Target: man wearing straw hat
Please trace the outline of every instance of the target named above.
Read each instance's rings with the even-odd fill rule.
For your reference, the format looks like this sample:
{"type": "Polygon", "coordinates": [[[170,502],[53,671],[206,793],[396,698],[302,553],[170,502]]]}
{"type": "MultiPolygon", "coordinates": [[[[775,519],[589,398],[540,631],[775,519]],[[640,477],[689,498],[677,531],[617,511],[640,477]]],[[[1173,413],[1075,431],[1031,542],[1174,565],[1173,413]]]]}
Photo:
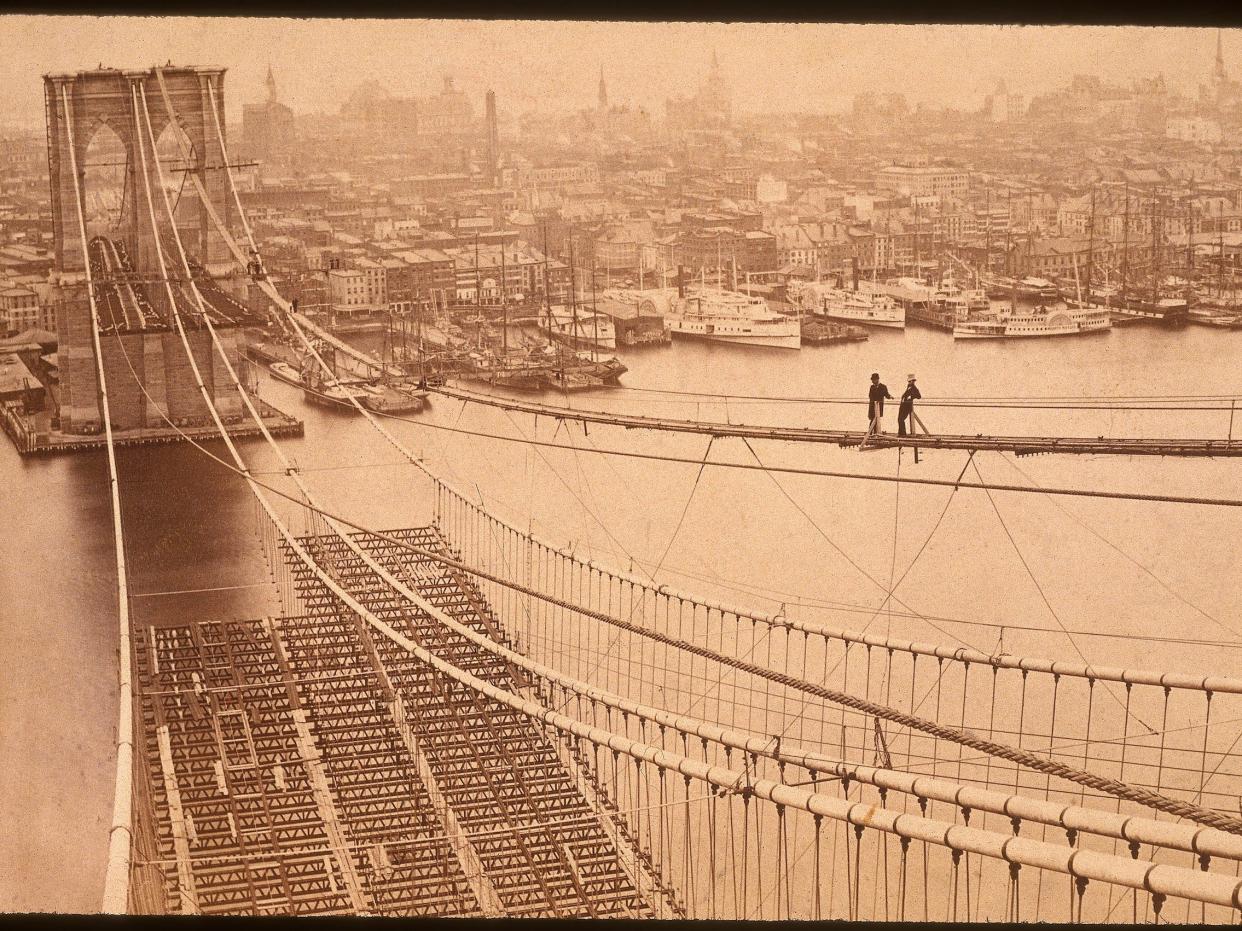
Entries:
{"type": "MultiPolygon", "coordinates": [[[[907,436],[907,423],[913,414],[914,401],[921,398],[921,394],[916,384],[916,377],[911,373],[908,377],[908,384],[899,402],[898,421],[898,436],[907,436]]],[[[914,432],[911,427],[910,433],[914,432]]]]}

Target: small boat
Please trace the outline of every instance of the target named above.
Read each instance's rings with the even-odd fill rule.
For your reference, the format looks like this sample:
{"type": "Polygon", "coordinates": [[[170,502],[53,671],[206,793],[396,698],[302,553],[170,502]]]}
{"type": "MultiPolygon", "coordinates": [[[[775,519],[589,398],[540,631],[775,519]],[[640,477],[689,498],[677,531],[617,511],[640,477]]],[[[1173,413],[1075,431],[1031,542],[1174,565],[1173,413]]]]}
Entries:
{"type": "Polygon", "coordinates": [[[357,386],[366,395],[359,400],[363,407],[375,413],[389,414],[421,411],[425,405],[427,394],[425,390],[410,389],[384,385],[364,384],[357,386]]]}
{"type": "Polygon", "coordinates": [[[1017,297],[1026,300],[1044,300],[1049,301],[1058,299],[1059,291],[1054,283],[1042,278],[1030,276],[1020,279],[1017,283],[1017,297]]]}
{"type": "Polygon", "coordinates": [[[300,372],[290,364],[282,361],[279,361],[268,364],[268,371],[277,379],[297,387],[303,387],[303,381],[300,372]]]}

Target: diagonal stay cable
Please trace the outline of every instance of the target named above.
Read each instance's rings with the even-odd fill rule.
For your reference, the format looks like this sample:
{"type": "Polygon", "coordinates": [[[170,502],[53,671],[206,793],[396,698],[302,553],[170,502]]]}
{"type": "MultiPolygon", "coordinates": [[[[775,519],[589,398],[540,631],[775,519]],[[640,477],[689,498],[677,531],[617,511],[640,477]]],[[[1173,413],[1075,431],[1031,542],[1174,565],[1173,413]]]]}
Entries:
{"type": "MultiPolygon", "coordinates": [[[[918,561],[936,533],[949,509],[957,490],[956,486],[950,493],[937,519],[921,545],[895,584],[890,585],[890,590],[880,608],[874,610],[870,619],[859,631],[863,632],[876,620],[893,593],[899,587],[918,561]]],[[[945,668],[941,667],[936,678],[931,684],[924,696],[912,710],[917,710],[945,673],[945,668]]],[[[844,661],[844,656],[823,673],[825,680],[837,670],[844,661]]],[[[960,481],[969,465],[975,451],[971,451],[958,477],[960,481]]],[[[792,724],[792,719],[780,736],[785,736],[792,724]]],[[[809,701],[804,699],[801,706],[804,710],[809,701]]],[[[923,618],[924,622],[931,623],[928,618],[923,618]]]]}
{"type": "MultiPolygon", "coordinates": [[[[767,473],[780,492],[803,516],[826,542],[835,550],[859,573],[887,595],[891,595],[882,583],[864,569],[830,537],[822,527],[783,486],[773,473],[764,464],[747,438],[741,438],[760,468],[767,473]]],[[[933,623],[905,602],[893,596],[893,600],[920,618],[933,628],[956,642],[975,649],[981,649],[933,623]]]]}
{"type": "Polygon", "coordinates": [[[1024,750],[982,738],[970,732],[949,727],[838,691],[762,667],[557,598],[539,590],[470,566],[439,551],[417,547],[400,538],[367,527],[315,505],[308,504],[292,494],[261,481],[242,468],[229,463],[173,424],[172,429],[198,451],[251,484],[364,534],[369,534],[416,555],[611,625],[796,690],[802,690],[848,708],[963,745],[1060,778],[1179,817],[1236,834],[1242,834],[1242,819],[1237,818],[1067,765],[1024,750]]]}
{"type": "MultiPolygon", "coordinates": [[[[1020,562],[1050,614],[1076,653],[1089,669],[1091,664],[1058,614],[1024,555],[1003,517],[990,490],[985,490],[988,498],[1003,530],[1020,562]]],[[[1151,733],[1155,733],[1154,729],[1117,696],[1108,683],[1104,683],[1107,692],[1110,696],[1127,715],[1151,733]]],[[[976,461],[972,459],[971,464],[982,482],[986,481],[982,475],[976,461]]]]}
{"type": "MultiPolygon", "coordinates": [[[[672,548],[691,505],[708,461],[715,437],[710,437],[704,452],[702,462],[672,532],[656,565],[654,571],[648,573],[654,582],[672,548]]],[[[593,665],[586,670],[583,677],[587,679],[610,657],[614,648],[624,632],[620,630],[598,654],[593,665]]],[[[631,620],[636,609],[632,607],[629,616],[631,620]]],[[[561,710],[571,701],[568,697],[561,710]]]]}
{"type": "MultiPolygon", "coordinates": [[[[538,455],[548,469],[574,498],[585,513],[590,515],[612,543],[630,560],[631,564],[638,564],[632,554],[611,531],[608,526],[568,482],[556,467],[541,450],[541,445],[566,450],[574,449],[571,445],[545,443],[526,436],[525,432],[509,412],[504,412],[522,439],[515,439],[516,442],[528,442],[538,455]]],[[[654,579],[651,573],[643,569],[646,574],[654,579]]],[[[419,423],[411,420],[410,423],[419,423]]]]}
{"type": "MultiPolygon", "coordinates": [[[[1173,597],[1205,618],[1228,632],[1236,635],[1242,633],[1226,624],[1178,592],[1147,566],[1128,553],[1118,545],[1098,531],[1083,519],[1076,515],[1050,495],[1047,499],[1064,514],[1143,572],[1173,597]]],[[[1037,481],[1006,454],[1002,453],[1001,458],[1024,478],[1035,488],[1040,487],[1037,481]]]]}

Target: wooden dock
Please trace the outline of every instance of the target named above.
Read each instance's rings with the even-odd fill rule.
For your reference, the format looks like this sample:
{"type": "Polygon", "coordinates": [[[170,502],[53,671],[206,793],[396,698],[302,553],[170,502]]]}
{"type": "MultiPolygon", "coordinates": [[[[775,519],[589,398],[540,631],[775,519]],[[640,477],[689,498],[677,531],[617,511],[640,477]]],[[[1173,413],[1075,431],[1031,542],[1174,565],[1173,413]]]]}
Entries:
{"type": "MultiPolygon", "coordinates": [[[[105,449],[108,441],[102,431],[96,434],[66,434],[56,430],[38,430],[29,417],[22,413],[18,404],[0,405],[0,422],[21,456],[43,456],[105,449]]],[[[187,438],[200,443],[218,440],[220,435],[213,423],[175,428],[166,426],[113,432],[116,447],[148,446],[182,442],[187,438]]],[[[304,429],[303,422],[257,399],[256,404],[262,415],[268,431],[275,437],[302,436],[304,429]]],[[[262,435],[257,425],[248,420],[227,426],[231,437],[236,439],[262,435]]]]}

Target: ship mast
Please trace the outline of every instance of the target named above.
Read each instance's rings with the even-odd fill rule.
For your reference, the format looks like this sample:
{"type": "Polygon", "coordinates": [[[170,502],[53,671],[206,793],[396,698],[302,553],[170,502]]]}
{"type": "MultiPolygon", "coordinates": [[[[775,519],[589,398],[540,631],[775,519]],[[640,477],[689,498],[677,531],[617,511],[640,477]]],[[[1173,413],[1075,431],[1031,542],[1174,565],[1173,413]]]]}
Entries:
{"type": "Polygon", "coordinates": [[[1153,196],[1151,219],[1152,234],[1151,295],[1150,299],[1153,310],[1156,306],[1158,295],[1158,278],[1160,266],[1159,260],[1158,227],[1157,221],[1158,201],[1158,196],[1153,196]]]}
{"type": "Polygon", "coordinates": [[[507,367],[508,357],[507,328],[507,285],[505,255],[505,246],[502,235],[502,240],[500,245],[501,255],[500,269],[501,283],[502,325],[502,354],[503,362],[507,367]]]}
{"type": "MultiPolygon", "coordinates": [[[[1218,206],[1218,297],[1223,303],[1224,287],[1224,274],[1225,268],[1223,242],[1223,199],[1218,206]]],[[[1231,304],[1232,302],[1232,287],[1231,289],[1231,304]]]]}
{"type": "Polygon", "coordinates": [[[423,301],[419,300],[417,304],[416,315],[417,342],[420,368],[420,380],[425,380],[426,375],[422,325],[423,301]]]}
{"type": "MultiPolygon", "coordinates": [[[[476,304],[476,314],[481,317],[481,276],[479,250],[479,241],[478,234],[476,231],[474,239],[475,252],[476,304]]],[[[477,338],[478,348],[482,349],[482,341],[481,324],[477,333],[477,338]]]]}
{"type": "Polygon", "coordinates": [[[1129,261],[1128,257],[1129,241],[1129,204],[1128,181],[1124,189],[1123,232],[1123,251],[1121,267],[1121,289],[1120,304],[1125,307],[1127,299],[1129,261]]]}
{"type": "Polygon", "coordinates": [[[914,198],[914,244],[913,255],[915,271],[915,275],[922,279],[920,259],[919,238],[919,200],[916,192],[914,198]]]}
{"type": "Polygon", "coordinates": [[[1189,308],[1192,298],[1192,288],[1191,284],[1195,269],[1193,245],[1193,205],[1189,198],[1187,202],[1186,223],[1187,255],[1186,292],[1187,307],[1189,308]]]}
{"type": "Polygon", "coordinates": [[[1096,202],[1096,192],[1094,184],[1092,184],[1090,196],[1090,205],[1086,270],[1086,285],[1085,290],[1087,303],[1091,303],[1092,295],[1091,289],[1094,257],[1094,233],[1096,202]]]}
{"type": "Polygon", "coordinates": [[[591,308],[594,332],[593,335],[592,360],[598,363],[599,327],[599,320],[596,301],[596,273],[594,256],[592,257],[591,272],[591,308]]]}
{"type": "Polygon", "coordinates": [[[571,291],[572,336],[570,342],[571,348],[576,348],[575,343],[580,338],[577,311],[577,289],[576,268],[574,256],[574,244],[572,236],[569,243],[570,249],[571,291]]]}
{"type": "MultiPolygon", "coordinates": [[[[985,255],[984,272],[987,276],[991,274],[990,262],[991,250],[991,236],[992,228],[990,208],[990,185],[985,187],[985,255]]],[[[978,276],[975,281],[978,282],[978,276]]]]}
{"type": "Polygon", "coordinates": [[[1008,273],[1016,279],[1016,270],[1013,266],[1011,251],[1012,247],[1012,229],[1013,225],[1012,204],[1012,187],[1007,190],[1007,218],[1006,227],[1005,260],[1004,265],[1008,273]]]}
{"type": "Polygon", "coordinates": [[[551,305],[548,249],[547,232],[547,225],[545,221],[542,225],[544,280],[544,291],[549,343],[553,341],[554,326],[551,305]]]}

